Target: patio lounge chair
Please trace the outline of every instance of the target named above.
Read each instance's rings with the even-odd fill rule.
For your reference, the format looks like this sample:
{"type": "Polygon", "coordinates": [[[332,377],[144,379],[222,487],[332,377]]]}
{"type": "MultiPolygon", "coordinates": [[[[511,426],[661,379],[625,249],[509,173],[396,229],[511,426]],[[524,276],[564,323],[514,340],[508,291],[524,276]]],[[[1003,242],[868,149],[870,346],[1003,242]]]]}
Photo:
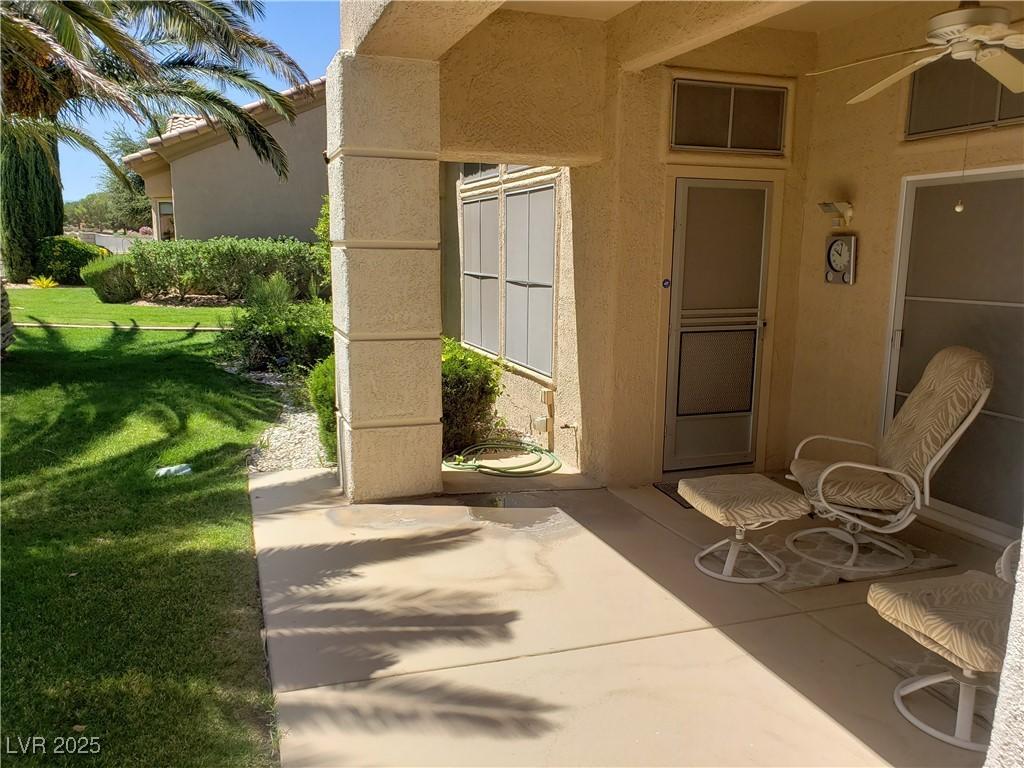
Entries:
{"type": "Polygon", "coordinates": [[[979,687],[995,694],[992,680],[985,677],[999,672],[1006,646],[1013,600],[1013,585],[1020,545],[1019,540],[1008,547],[996,565],[996,577],[976,570],[953,576],[894,583],[874,583],[869,590],[867,602],[886,620],[927,648],[956,665],[958,669],[907,679],[898,684],[894,692],[894,702],[899,712],[917,728],[947,743],[969,750],[985,751],[985,744],[972,740],[976,694],[979,687]],[[958,683],[959,689],[955,728],[952,734],[935,728],[911,713],[903,698],[911,693],[949,681],[958,683]]]}
{"type": "Polygon", "coordinates": [[[993,369],[981,354],[963,347],[949,347],[938,352],[929,362],[921,378],[882,437],[875,465],[853,461],[823,462],[800,457],[803,450],[811,441],[822,440],[876,448],[869,443],[826,435],[813,435],[798,443],[789,476],[801,485],[817,516],[839,523],[842,527],[816,527],[794,532],[785,543],[793,553],[821,565],[861,573],[897,571],[914,561],[909,548],[886,536],[907,528],[923,505],[929,504],[932,476],[980,412],[993,387],[993,369]],[[808,537],[822,534],[837,538],[849,547],[849,556],[837,562],[818,556],[797,545],[808,537]],[[899,558],[891,567],[880,568],[859,564],[858,558],[864,545],[873,545],[899,558]]]}

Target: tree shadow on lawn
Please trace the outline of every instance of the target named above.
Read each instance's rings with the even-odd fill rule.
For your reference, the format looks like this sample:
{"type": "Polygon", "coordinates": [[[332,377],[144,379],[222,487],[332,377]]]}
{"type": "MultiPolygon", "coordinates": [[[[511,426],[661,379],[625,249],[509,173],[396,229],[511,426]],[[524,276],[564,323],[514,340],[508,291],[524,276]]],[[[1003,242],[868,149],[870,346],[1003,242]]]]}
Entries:
{"type": "Polygon", "coordinates": [[[126,331],[58,331],[47,329],[22,334],[3,367],[3,693],[5,734],[71,736],[73,725],[86,725],[83,735],[100,737],[103,747],[96,764],[261,765],[274,762],[269,732],[272,709],[260,639],[260,615],[245,476],[245,453],[281,407],[268,390],[219,370],[208,357],[208,346],[178,333],[126,331]],[[191,461],[193,474],[156,480],[154,471],[161,461],[191,461]]]}

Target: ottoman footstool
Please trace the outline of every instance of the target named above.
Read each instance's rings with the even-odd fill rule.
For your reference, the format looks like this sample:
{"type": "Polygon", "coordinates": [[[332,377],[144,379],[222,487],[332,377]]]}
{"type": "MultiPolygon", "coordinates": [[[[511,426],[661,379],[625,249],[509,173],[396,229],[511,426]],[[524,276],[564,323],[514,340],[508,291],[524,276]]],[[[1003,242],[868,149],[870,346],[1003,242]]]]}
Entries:
{"type": "Polygon", "coordinates": [[[972,736],[976,694],[979,689],[994,693],[995,678],[1001,668],[1008,635],[1014,590],[1012,575],[1014,568],[997,568],[998,577],[977,571],[970,571],[954,576],[890,583],[874,583],[869,589],[867,601],[884,619],[930,650],[952,663],[956,667],[945,672],[906,679],[896,686],[893,698],[898,711],[909,722],[929,735],[955,746],[974,751],[985,751],[986,745],[972,736]],[[956,683],[959,688],[956,718],[952,732],[942,730],[920,719],[910,711],[904,699],[912,693],[949,681],[956,683]]]}
{"type": "Polygon", "coordinates": [[[747,532],[762,529],[781,521],[799,518],[811,512],[811,506],[807,498],[759,474],[727,474],[680,480],[677,492],[695,509],[721,525],[734,528],[734,534],[704,549],[695,556],[694,563],[699,571],[713,578],[736,583],[763,583],[781,577],[785,571],[783,563],[775,556],[765,552],[746,538],[747,532]],[[772,569],[772,575],[758,577],[735,576],[736,560],[744,549],[752,552],[766,562],[772,569]],[[710,568],[702,562],[706,557],[723,548],[727,548],[724,566],[720,571],[710,568]]]}

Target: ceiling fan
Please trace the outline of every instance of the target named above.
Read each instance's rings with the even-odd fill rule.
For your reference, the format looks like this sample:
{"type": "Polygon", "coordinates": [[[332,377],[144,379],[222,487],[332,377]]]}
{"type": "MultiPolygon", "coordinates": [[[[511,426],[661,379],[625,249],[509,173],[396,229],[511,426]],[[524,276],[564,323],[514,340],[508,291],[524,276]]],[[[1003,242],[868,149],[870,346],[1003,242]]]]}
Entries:
{"type": "Polygon", "coordinates": [[[926,39],[930,45],[893,52],[806,74],[816,76],[874,61],[907,54],[929,52],[926,56],[917,59],[850,99],[846,104],[855,104],[867,100],[921,68],[948,55],[954,59],[972,61],[1013,93],[1024,93],[1024,63],[1005,49],[1024,50],[1024,29],[1021,25],[1023,18],[1010,23],[1008,9],[995,6],[982,6],[977,2],[961,2],[958,9],[933,16],[928,21],[926,39]]]}

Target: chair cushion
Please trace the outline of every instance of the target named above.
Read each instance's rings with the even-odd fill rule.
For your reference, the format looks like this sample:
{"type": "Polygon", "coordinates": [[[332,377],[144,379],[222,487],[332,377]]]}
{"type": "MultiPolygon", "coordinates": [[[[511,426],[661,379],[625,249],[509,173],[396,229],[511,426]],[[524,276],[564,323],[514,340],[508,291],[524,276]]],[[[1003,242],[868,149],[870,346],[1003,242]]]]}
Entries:
{"type": "MultiPolygon", "coordinates": [[[[823,488],[825,499],[830,502],[863,509],[898,511],[913,500],[913,494],[899,482],[881,473],[853,467],[842,467],[827,475],[823,488]]],[[[797,458],[790,465],[791,472],[810,497],[816,499],[818,478],[831,462],[797,458]]]]}
{"type": "Polygon", "coordinates": [[[969,571],[959,575],[893,583],[874,583],[869,589],[867,601],[885,619],[928,648],[960,667],[980,672],[997,672],[1001,666],[1007,640],[1014,590],[1013,586],[992,575],[977,571],[969,571]]]}
{"type": "Polygon", "coordinates": [[[993,386],[994,376],[991,365],[981,354],[965,347],[950,347],[937,352],[926,367],[920,379],[900,409],[883,437],[878,453],[879,464],[907,473],[921,485],[926,466],[957,429],[985,392],[993,386]]]}
{"type": "Polygon", "coordinates": [[[681,480],[678,485],[678,493],[696,509],[706,516],[722,525],[736,527],[747,527],[762,523],[798,518],[811,512],[811,506],[805,497],[759,474],[727,474],[681,480]]]}

